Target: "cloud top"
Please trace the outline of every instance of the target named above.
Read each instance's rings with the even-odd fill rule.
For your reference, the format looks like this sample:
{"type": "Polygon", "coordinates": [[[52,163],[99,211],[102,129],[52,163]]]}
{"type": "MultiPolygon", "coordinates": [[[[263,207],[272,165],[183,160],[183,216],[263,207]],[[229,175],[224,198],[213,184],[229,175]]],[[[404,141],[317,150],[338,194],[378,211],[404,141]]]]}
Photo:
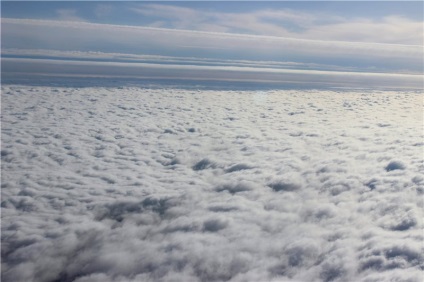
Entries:
{"type": "Polygon", "coordinates": [[[416,142],[422,139],[422,93],[379,91],[298,91],[294,90],[250,91],[202,91],[129,87],[109,87],[87,88],[2,85],[2,142],[1,146],[2,186],[2,281],[26,282],[35,281],[239,281],[405,281],[420,282],[423,274],[424,250],[422,242],[424,179],[421,159],[422,145],[416,142]]]}

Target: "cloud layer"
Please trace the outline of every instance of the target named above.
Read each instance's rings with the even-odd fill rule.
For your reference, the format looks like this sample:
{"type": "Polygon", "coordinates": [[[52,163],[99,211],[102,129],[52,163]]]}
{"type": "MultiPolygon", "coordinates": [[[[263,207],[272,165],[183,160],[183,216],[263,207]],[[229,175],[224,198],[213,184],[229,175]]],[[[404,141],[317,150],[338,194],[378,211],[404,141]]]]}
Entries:
{"type": "Polygon", "coordinates": [[[2,281],[285,281],[421,281],[423,276],[423,215],[422,112],[422,93],[404,92],[261,91],[194,91],[174,89],[25,87],[2,86],[2,222],[2,281]]]}
{"type": "Polygon", "coordinates": [[[406,89],[421,90],[423,86],[423,77],[419,75],[357,72],[288,69],[274,68],[265,68],[257,65],[252,67],[244,66],[219,66],[201,65],[142,63],[85,61],[69,60],[24,59],[20,58],[2,58],[2,76],[8,83],[20,81],[20,75],[29,75],[33,84],[42,76],[50,77],[101,78],[107,77],[119,80],[116,84],[125,83],[120,80],[125,79],[157,79],[191,81],[217,81],[221,83],[238,82],[265,84],[272,83],[280,87],[291,88],[307,87],[312,88],[362,88],[385,89],[406,89]]]}
{"type": "Polygon", "coordinates": [[[241,32],[249,34],[266,35],[304,39],[313,39],[335,41],[347,41],[423,45],[424,35],[423,22],[396,15],[388,15],[380,19],[357,16],[345,17],[327,12],[317,11],[312,12],[278,8],[270,9],[258,9],[253,11],[237,12],[209,11],[211,10],[160,4],[140,4],[130,9],[134,12],[157,20],[152,22],[150,26],[195,30],[236,33],[241,32]]]}
{"type": "Polygon", "coordinates": [[[164,55],[174,57],[191,57],[227,60],[246,60],[289,61],[298,63],[335,65],[348,68],[360,68],[365,69],[374,68],[389,72],[402,72],[406,71],[422,73],[422,63],[423,53],[422,46],[393,44],[317,40],[282,37],[214,32],[131,26],[62,21],[21,19],[2,18],[2,32],[3,48],[12,48],[27,49],[30,41],[30,49],[50,49],[66,51],[96,51],[110,53],[123,53],[153,55],[164,55]]]}

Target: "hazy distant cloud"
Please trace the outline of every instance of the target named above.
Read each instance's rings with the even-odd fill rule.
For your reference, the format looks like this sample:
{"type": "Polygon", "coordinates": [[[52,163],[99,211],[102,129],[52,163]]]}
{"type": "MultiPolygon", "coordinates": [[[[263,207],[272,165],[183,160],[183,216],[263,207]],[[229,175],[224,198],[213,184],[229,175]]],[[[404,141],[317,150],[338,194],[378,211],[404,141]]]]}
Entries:
{"type": "Polygon", "coordinates": [[[185,28],[189,25],[199,23],[199,21],[206,21],[206,19],[202,18],[203,14],[193,9],[189,8],[157,4],[149,4],[145,5],[141,5],[140,7],[136,7],[130,8],[130,10],[144,16],[152,16],[164,18],[164,19],[173,21],[173,22],[178,25],[174,28],[185,28]]]}
{"type": "Polygon", "coordinates": [[[56,11],[59,20],[68,21],[76,21],[78,22],[83,21],[87,21],[77,15],[77,10],[75,9],[59,9],[56,11]]]}
{"type": "Polygon", "coordinates": [[[101,18],[106,17],[111,13],[113,9],[112,5],[106,4],[97,4],[95,8],[94,12],[97,18],[101,18]]]}
{"type": "MultiPolygon", "coordinates": [[[[260,19],[272,19],[276,21],[275,23],[288,22],[294,24],[301,27],[305,27],[309,26],[313,24],[317,21],[322,19],[324,15],[320,13],[313,14],[289,9],[285,9],[275,10],[266,9],[250,13],[250,15],[254,16],[260,19]]],[[[334,21],[340,18],[326,14],[325,21],[333,20],[334,21]]]]}
{"type": "Polygon", "coordinates": [[[312,13],[296,11],[288,9],[272,10],[261,10],[250,12],[221,12],[159,4],[142,4],[131,8],[132,11],[144,16],[155,17],[155,21],[151,24],[157,26],[157,21],[168,24],[166,26],[172,28],[224,32],[241,32],[249,34],[282,36],[296,38],[364,42],[389,43],[423,45],[423,21],[416,21],[394,15],[378,20],[355,18],[344,18],[336,15],[321,13],[312,13]]]}
{"type": "Polygon", "coordinates": [[[286,36],[290,35],[287,29],[282,26],[275,23],[265,21],[270,19],[277,20],[288,20],[294,23],[299,24],[310,22],[313,16],[308,14],[286,10],[273,11],[269,10],[263,10],[256,12],[242,13],[218,12],[198,10],[192,8],[180,7],[170,5],[156,4],[142,4],[132,8],[130,10],[141,15],[159,18],[163,19],[163,22],[167,23],[167,27],[181,29],[199,30],[221,32],[243,32],[248,34],[267,35],[286,36]]]}
{"type": "Polygon", "coordinates": [[[398,16],[388,16],[378,22],[365,19],[357,19],[353,21],[346,21],[337,23],[322,25],[318,25],[311,28],[305,32],[305,37],[313,39],[319,39],[326,38],[332,40],[354,41],[375,42],[382,42],[398,44],[412,44],[422,46],[424,41],[424,23],[419,21],[412,21],[406,18],[398,16]]]}
{"type": "Polygon", "coordinates": [[[337,65],[340,60],[345,67],[353,67],[357,66],[383,68],[388,67],[389,71],[409,70],[413,72],[422,71],[423,50],[420,46],[406,45],[314,40],[268,36],[214,32],[131,26],[62,21],[19,19],[2,18],[2,26],[3,48],[18,48],[72,50],[94,50],[104,52],[110,52],[147,54],[152,53],[179,56],[183,54],[190,54],[195,57],[211,57],[225,59],[236,59],[288,61],[337,65]],[[192,46],[189,53],[186,47],[188,43],[192,46]],[[28,46],[28,42],[33,42],[34,46],[28,46]],[[217,48],[212,52],[209,48],[217,48]],[[389,65],[385,62],[390,58],[389,65]]]}
{"type": "Polygon", "coordinates": [[[55,60],[10,58],[2,58],[2,73],[16,76],[29,74],[36,75],[74,77],[89,77],[132,78],[153,79],[214,81],[231,82],[245,82],[270,83],[295,87],[306,86],[313,88],[345,87],[360,88],[391,89],[422,89],[423,81],[422,75],[394,74],[357,72],[327,71],[288,69],[265,68],[258,66],[253,67],[243,66],[218,66],[175,64],[167,64],[107,62],[55,60]]]}
{"type": "MultiPolygon", "coordinates": [[[[119,53],[111,53],[88,51],[90,52],[80,51],[64,51],[44,49],[13,49],[4,48],[0,51],[2,56],[26,56],[35,57],[39,56],[59,59],[68,58],[78,60],[93,60],[100,59],[112,62],[143,62],[165,64],[186,64],[197,65],[220,66],[257,67],[256,68],[291,69],[323,70],[332,71],[365,71],[372,72],[379,71],[374,68],[359,68],[324,64],[306,63],[286,61],[272,61],[217,59],[193,57],[179,57],[171,56],[149,55],[143,55],[119,53]]],[[[180,46],[188,48],[196,48],[196,46],[180,46]]]]}

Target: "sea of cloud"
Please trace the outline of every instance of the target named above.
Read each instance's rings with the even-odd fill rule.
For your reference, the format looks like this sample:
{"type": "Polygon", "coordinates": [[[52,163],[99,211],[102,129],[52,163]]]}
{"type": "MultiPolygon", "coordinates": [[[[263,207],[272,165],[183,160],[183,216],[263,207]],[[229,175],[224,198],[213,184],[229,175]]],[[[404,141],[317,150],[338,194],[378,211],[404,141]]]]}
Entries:
{"type": "Polygon", "coordinates": [[[423,218],[424,190],[422,93],[417,92],[292,90],[258,91],[231,91],[130,88],[69,88],[4,85],[2,89],[1,182],[1,235],[2,281],[297,281],[422,281],[424,273],[423,218]]]}

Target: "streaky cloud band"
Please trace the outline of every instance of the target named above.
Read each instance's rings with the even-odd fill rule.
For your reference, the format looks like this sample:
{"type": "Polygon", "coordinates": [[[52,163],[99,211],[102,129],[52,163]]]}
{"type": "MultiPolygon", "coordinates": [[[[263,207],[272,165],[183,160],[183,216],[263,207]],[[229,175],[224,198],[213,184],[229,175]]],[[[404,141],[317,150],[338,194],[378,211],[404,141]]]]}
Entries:
{"type": "Polygon", "coordinates": [[[291,84],[308,85],[313,88],[332,87],[349,87],[360,88],[364,87],[396,89],[423,89],[423,75],[384,73],[356,72],[339,71],[305,70],[231,66],[212,66],[190,65],[139,63],[115,62],[105,62],[33,59],[23,58],[2,58],[2,75],[7,74],[18,76],[22,74],[42,75],[46,76],[95,77],[138,78],[192,80],[205,80],[250,82],[291,84]]]}
{"type": "Polygon", "coordinates": [[[221,50],[220,56],[226,56],[228,52],[236,51],[240,53],[251,52],[273,54],[278,57],[283,55],[287,57],[299,56],[344,57],[348,55],[364,57],[417,59],[422,58],[424,53],[422,46],[381,43],[330,41],[258,35],[186,30],[159,28],[140,26],[117,25],[82,22],[24,19],[2,18],[2,33],[3,41],[10,44],[4,48],[24,48],[22,41],[34,40],[41,46],[52,46],[56,49],[69,50],[69,46],[75,46],[83,49],[88,46],[96,48],[100,51],[106,47],[110,49],[112,45],[126,46],[135,50],[145,50],[155,48],[185,52],[189,43],[190,48],[205,51],[208,49],[221,50]],[[80,42],[74,42],[77,37],[80,42]],[[22,39],[16,41],[17,37],[22,39]]]}

